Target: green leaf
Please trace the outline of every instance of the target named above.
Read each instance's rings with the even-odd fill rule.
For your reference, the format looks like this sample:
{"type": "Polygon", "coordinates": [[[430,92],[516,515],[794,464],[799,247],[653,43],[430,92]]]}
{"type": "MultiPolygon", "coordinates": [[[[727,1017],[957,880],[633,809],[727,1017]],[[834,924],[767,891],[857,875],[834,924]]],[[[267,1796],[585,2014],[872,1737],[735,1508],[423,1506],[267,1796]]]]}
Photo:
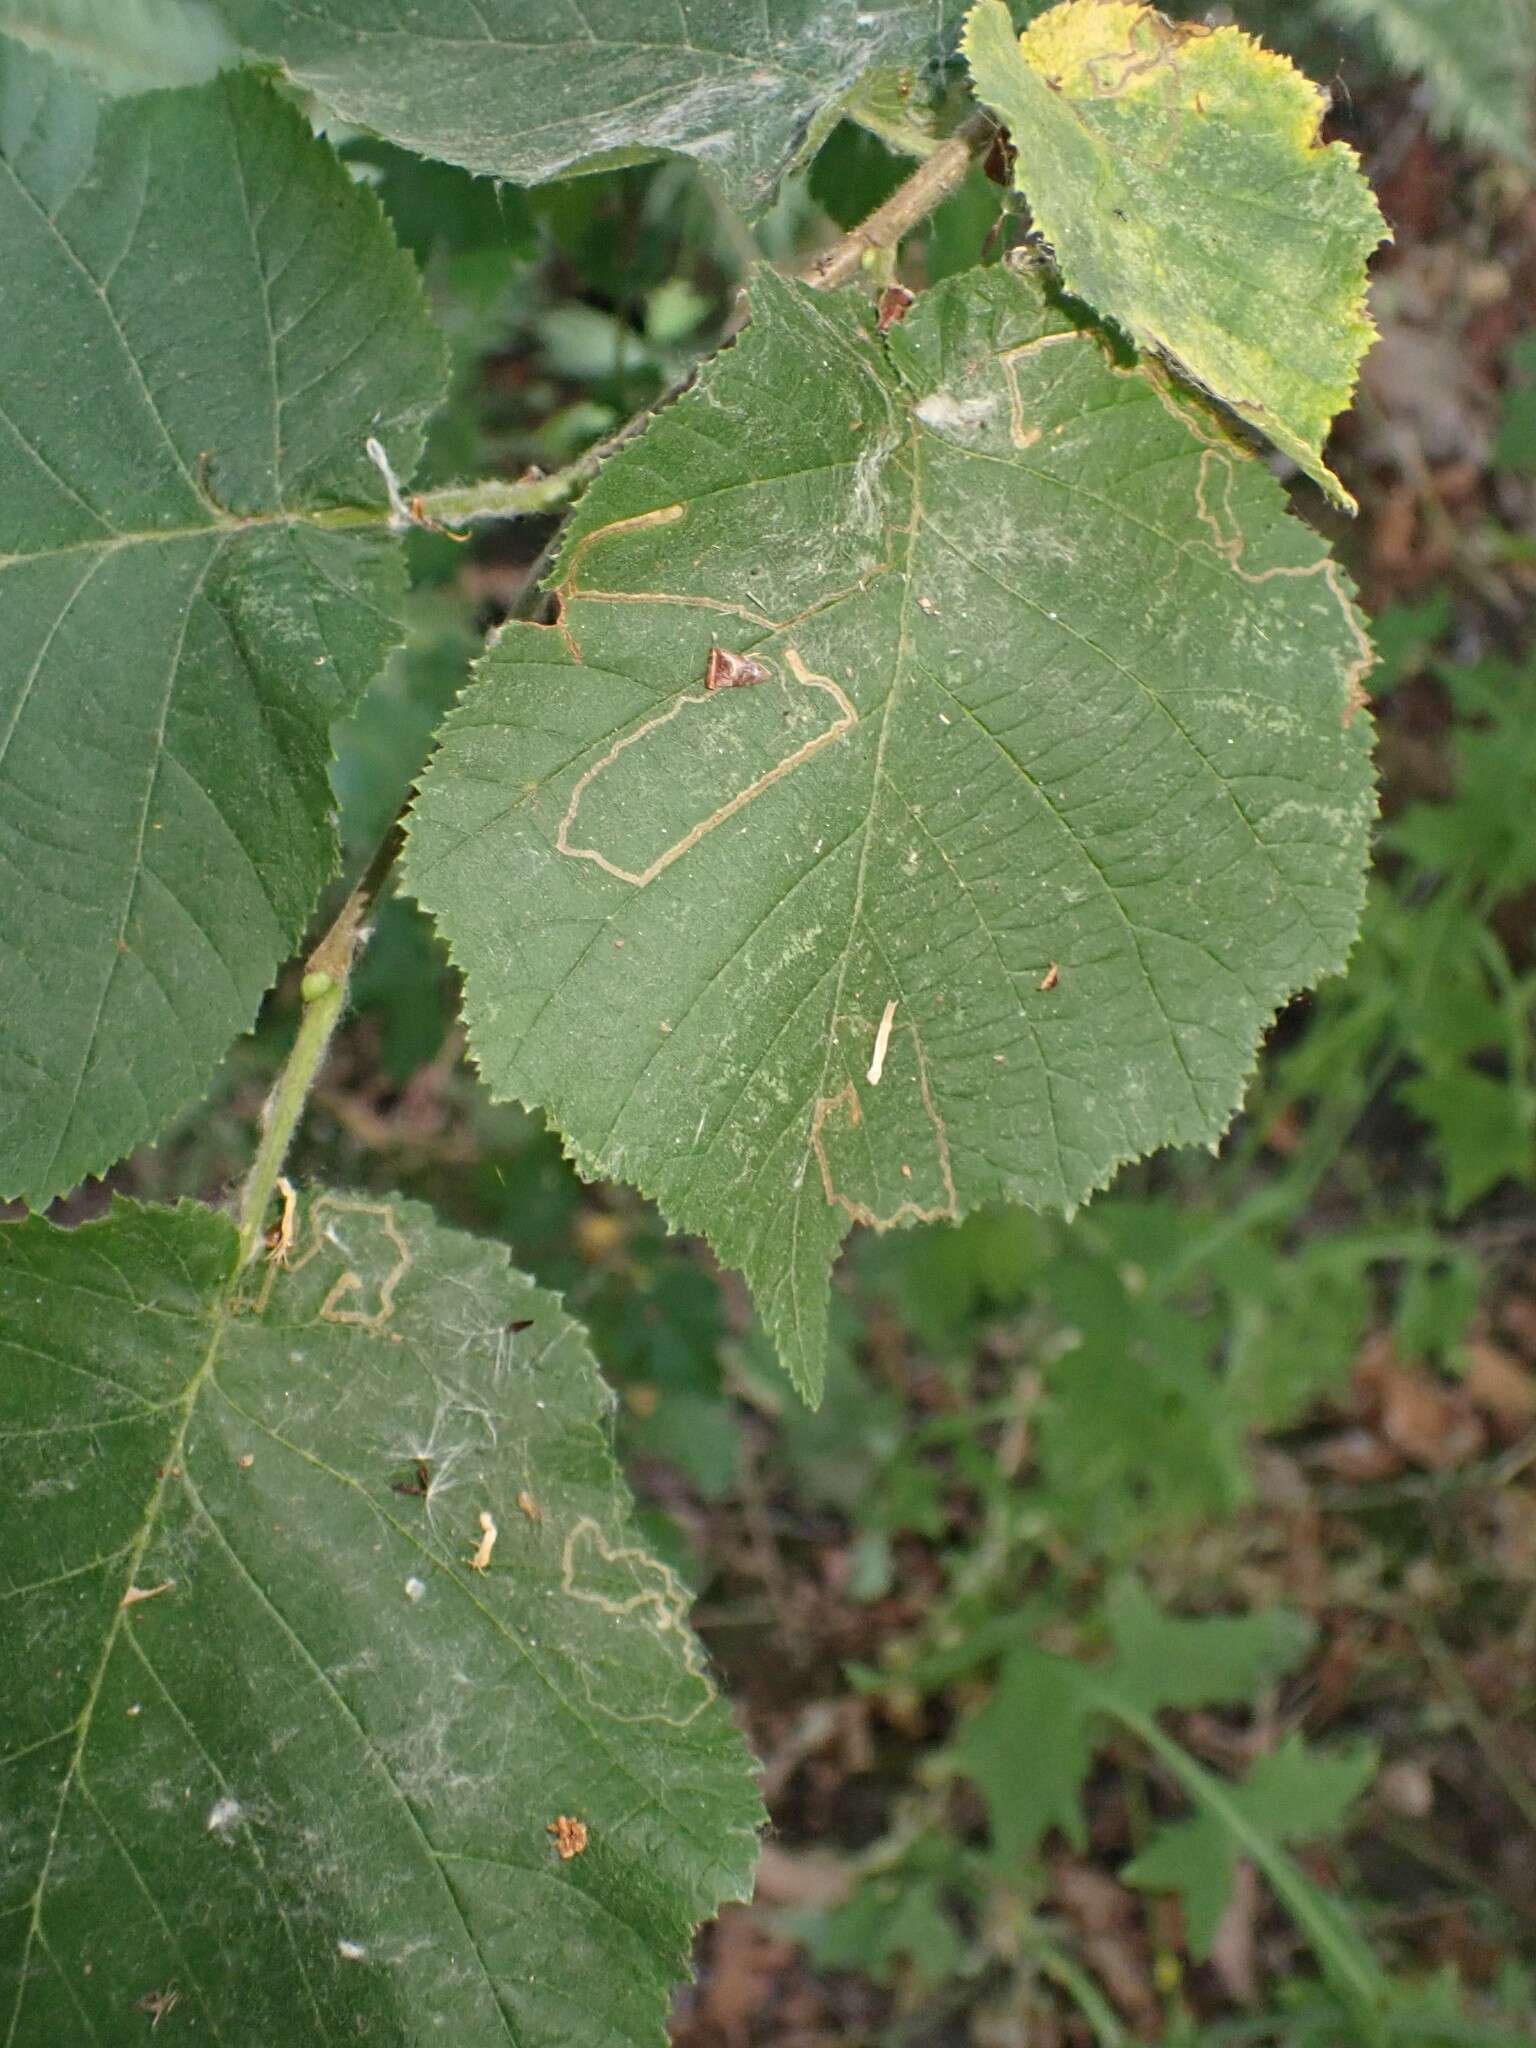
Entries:
{"type": "Polygon", "coordinates": [[[1199,1519],[1231,1514],[1250,1496],[1252,1484],[1241,1417],[1212,1366],[1212,1331],[1186,1308],[1151,1300],[1108,1261],[1072,1256],[1067,1248],[1049,1277],[1051,1308],[1078,1341],[1047,1364],[1037,1430],[1041,1500],[1057,1523],[1102,1556],[1138,1555],[1152,1538],[1183,1528],[1199,1519]]]}
{"type": "Polygon", "coordinates": [[[112,1162],[199,1094],[295,940],[336,857],[327,778],[329,724],[354,705],[394,639],[402,576],[363,441],[377,433],[406,472],[441,386],[441,357],[409,261],[394,249],[373,197],[359,190],[296,113],[247,77],[105,105],[42,59],[0,45],[0,307],[0,598],[7,624],[0,667],[0,1193],[41,1201],[112,1162]]]}
{"type": "Polygon", "coordinates": [[[1214,1270],[1227,1282],[1230,1326],[1222,1332],[1228,1344],[1226,1406],[1248,1429],[1277,1430],[1291,1425],[1320,1398],[1336,1396],[1344,1386],[1373,1312],[1372,1294],[1361,1266],[1339,1267],[1332,1243],[1272,1250],[1247,1233],[1224,1248],[1214,1270]]]}
{"type": "Polygon", "coordinates": [[[1007,124],[1016,152],[1015,176],[1071,290],[1118,324],[1142,347],[1158,349],[1294,460],[1342,506],[1354,503],[1322,461],[1322,446],[1334,416],[1347,405],[1373,328],[1365,310],[1366,259],[1387,231],[1351,149],[1317,139],[1327,97],[1288,62],[1236,29],[1181,23],[1129,0],[1065,0],[1017,38],[1003,0],[978,0],[962,37],[976,92],[1007,124]]]}
{"type": "Polygon", "coordinates": [[[198,84],[213,77],[220,69],[239,62],[239,51],[220,21],[211,0],[0,0],[0,30],[50,57],[83,71],[99,89],[109,92],[135,92],[163,86],[198,84]]]}
{"type": "Polygon", "coordinates": [[[1419,674],[1432,650],[1448,634],[1454,622],[1455,608],[1449,591],[1438,586],[1420,603],[1393,602],[1372,614],[1371,631],[1378,658],[1371,682],[1372,695],[1378,700],[1401,683],[1419,674]]]}
{"type": "Polygon", "coordinates": [[[659,10],[652,0],[585,0],[579,9],[549,0],[446,0],[402,18],[397,0],[332,0],[322,9],[298,0],[219,0],[226,21],[251,51],[280,60],[286,73],[335,113],[420,153],[524,184],[668,153],[692,156],[716,175],[735,206],[760,211],[817,115],[824,118],[868,67],[942,55],[954,10],[948,0],[870,0],[828,8],[824,0],[759,0],[751,6],[696,0],[659,10]]]}
{"type": "MultiPolygon", "coordinates": [[[[1302,1843],[1333,1831],[1375,1775],[1377,1756],[1367,1743],[1326,1753],[1309,1751],[1299,1735],[1291,1735],[1275,1751],[1257,1758],[1243,1783],[1227,1788],[1233,1806],[1248,1824],[1278,1843],[1302,1843]]],[[[1124,1881],[1148,1890],[1177,1892],[1182,1898],[1189,1951],[1196,1962],[1208,1961],[1222,1914],[1226,1908],[1240,1851],[1236,1839],[1214,1814],[1207,1812],[1160,1830],[1153,1840],[1120,1874],[1124,1881]]]]}
{"type": "Polygon", "coordinates": [[[1424,76],[1436,126],[1530,163],[1533,157],[1533,90],[1536,86],[1536,15],[1528,0],[1324,0],[1329,13],[1350,26],[1364,24],[1374,31],[1389,59],[1402,70],[1424,76]]]}
{"type": "Polygon", "coordinates": [[[1154,1605],[1139,1580],[1126,1578],[1112,1585],[1105,1610],[1111,1655],[1100,1665],[1084,1665],[1026,1644],[1008,1653],[992,1698],[964,1724],[956,1746],[957,1763],[984,1795],[999,1856],[1012,1863],[1031,1853],[1053,1827],[1078,1847],[1088,1838],[1080,1799],[1096,1752],[1105,1739],[1105,1718],[1131,1725],[1165,1708],[1246,1701],[1305,1654],[1312,1633],[1303,1619],[1283,1608],[1241,1616],[1186,1619],[1166,1615],[1154,1605]]]}
{"type": "Polygon", "coordinates": [[[1051,1829],[1058,1829],[1073,1846],[1082,1847],[1088,1839],[1081,1794],[1092,1766],[1095,1744],[1081,1667],[1030,1648],[1013,1652],[1004,1663],[992,1698],[965,1723],[955,1747],[956,1764],[976,1785],[986,1802],[996,1851],[1003,1863],[1016,1865],[1032,1854],[1051,1829]]]}
{"type": "Polygon", "coordinates": [[[1456,788],[1451,801],[1415,803],[1388,831],[1389,842],[1421,867],[1450,876],[1480,879],[1499,895],[1511,893],[1536,880],[1536,842],[1530,830],[1531,807],[1536,800],[1536,731],[1527,709],[1535,669],[1492,656],[1476,662],[1436,664],[1436,673],[1449,690],[1460,717],[1452,745],[1456,788]]]}
{"type": "MultiPolygon", "coordinates": [[[[1024,1645],[1009,1652],[992,1699],[964,1725],[955,1748],[956,1762],[976,1783],[987,1805],[996,1850],[1006,1863],[1030,1854],[1051,1825],[1077,1843],[1087,1838],[1080,1797],[1096,1751],[1115,1726],[1139,1738],[1190,1798],[1200,1821],[1222,1831],[1232,1852],[1208,1851],[1190,1877],[1199,1913],[1212,1911],[1217,1890],[1210,1854],[1240,1853],[1253,1861],[1301,1928],[1333,1983],[1347,1995],[1368,2039],[1380,2038],[1376,2019],[1391,1990],[1350,1920],[1305,1877],[1285,1848],[1280,1830],[1265,1823],[1275,1803],[1303,1776],[1295,1758],[1286,1754],[1247,1805],[1242,1792],[1210,1773],[1164,1732],[1154,1715],[1166,1707],[1242,1700],[1279,1675],[1303,1652],[1311,1634],[1304,1620],[1285,1610],[1191,1621],[1167,1616],[1157,1609],[1137,1580],[1112,1586],[1107,1608],[1111,1655],[1092,1667],[1024,1645]]],[[[1311,1780],[1296,1818],[1307,1823],[1344,1783],[1357,1790],[1365,1765],[1358,1756],[1311,1780]]]]}
{"type": "Polygon", "coordinates": [[[1187,1619],[1166,1615],[1154,1604],[1139,1579],[1126,1577],[1112,1585],[1106,1601],[1106,1614],[1113,1655],[1111,1668],[1098,1685],[1099,1692],[1114,1696],[1117,1704],[1149,1714],[1165,1709],[1247,1701],[1303,1658],[1314,1634],[1306,1619],[1284,1608],[1271,1608],[1248,1614],[1187,1619]]]}
{"type": "Polygon", "coordinates": [[[924,78],[910,66],[873,69],[861,77],[844,101],[841,113],[903,157],[927,158],[943,138],[947,110],[942,95],[944,80],[931,75],[924,78]]]}
{"type": "Polygon", "coordinates": [[[879,1871],[861,1882],[848,1900],[830,1909],[793,1909],[781,1917],[788,1932],[802,1940],[819,1970],[853,1970],[879,1984],[896,1983],[907,1977],[924,1989],[936,1989],[962,1972],[968,1953],[949,1903],[958,1888],[947,1873],[903,1866],[891,1871],[879,1871]]]}
{"type": "Polygon", "coordinates": [[[495,1248],[436,1226],[419,1206],[321,1193],[305,1200],[291,1262],[234,1298],[235,1231],[219,1213],[117,1203],[106,1220],[69,1233],[36,1220],[0,1229],[0,1439],[18,1490],[0,1542],[0,1588],[13,1653],[0,1691],[7,1854],[0,1868],[0,2027],[11,2048],[136,2039],[159,2000],[180,2028],[214,2042],[402,2043],[445,2037],[469,2047],[660,2042],[670,1986],[685,1968],[693,1923],[750,1884],[758,1806],[742,1746],[685,1622],[677,1583],[640,1548],[606,1439],[607,1398],[579,1330],[495,1248]],[[563,1860],[548,1830],[563,1815],[587,1827],[586,1849],[563,1860]],[[498,1533],[482,1572],[472,1566],[490,1516],[498,1533]]]}
{"type": "Polygon", "coordinates": [[[830,1261],[853,1220],[886,1228],[1006,1199],[1071,1209],[1129,1159],[1167,1143],[1210,1142],[1225,1128],[1275,1004],[1344,960],[1356,925],[1372,803],[1365,722],[1348,716],[1369,650],[1340,574],[1264,470],[1154,370],[1117,362],[1031,279],[997,268],[947,280],[881,342],[863,329],[854,305],[757,273],[751,326],[688,394],[610,462],[577,511],[558,569],[559,625],[507,625],[450,719],[413,819],[404,872],[464,970],[473,1054],[495,1094],[545,1106],[584,1173],[632,1179],[743,1272],[796,1383],[819,1387],[830,1261]],[[755,687],[705,690],[711,647],[749,654],[769,678],[755,687]]]}
{"type": "Polygon", "coordinates": [[[1444,1176],[1445,1213],[1456,1218],[1506,1178],[1529,1182],[1536,1178],[1536,1139],[1521,1094],[1508,1081],[1495,1078],[1470,1065],[1455,1062],[1421,1074],[1398,1085],[1397,1096],[1433,1129],[1433,1149],[1444,1176]]]}

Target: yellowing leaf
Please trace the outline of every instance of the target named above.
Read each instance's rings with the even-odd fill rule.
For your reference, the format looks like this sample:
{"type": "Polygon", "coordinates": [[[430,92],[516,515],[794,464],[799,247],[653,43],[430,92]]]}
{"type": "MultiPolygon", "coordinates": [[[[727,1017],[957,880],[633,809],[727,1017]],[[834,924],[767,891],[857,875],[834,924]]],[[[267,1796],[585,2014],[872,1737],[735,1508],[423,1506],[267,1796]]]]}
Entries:
{"type": "Polygon", "coordinates": [[[1333,419],[1349,402],[1360,361],[1374,334],[1364,303],[1366,259],[1386,233],[1373,197],[1348,146],[1318,142],[1326,95],[1289,64],[1237,29],[1178,23],[1129,0],[1064,0],[1017,38],[1003,0],[978,0],[962,38],[977,95],[1007,123],[1017,153],[1015,176],[1071,290],[1123,327],[1141,346],[1156,348],[1273,442],[1343,506],[1354,503],[1322,461],[1322,447],[1333,419]]]}

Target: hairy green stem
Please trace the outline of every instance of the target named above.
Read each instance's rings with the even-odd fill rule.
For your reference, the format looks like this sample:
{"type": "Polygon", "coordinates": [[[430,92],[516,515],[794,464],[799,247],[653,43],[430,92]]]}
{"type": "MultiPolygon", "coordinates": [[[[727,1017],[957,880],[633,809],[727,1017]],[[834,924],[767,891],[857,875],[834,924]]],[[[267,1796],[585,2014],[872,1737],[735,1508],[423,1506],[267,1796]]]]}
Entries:
{"type": "Polygon", "coordinates": [[[850,281],[865,265],[873,252],[893,250],[899,242],[962,183],[973,162],[989,146],[997,130],[991,115],[977,111],[935,149],[881,206],[802,269],[801,279],[816,288],[831,289],[850,281]]]}
{"type": "Polygon", "coordinates": [[[562,469],[542,476],[513,482],[494,478],[463,486],[447,486],[421,493],[412,502],[429,521],[450,525],[466,525],[485,520],[515,518],[545,513],[563,507],[597,472],[600,457],[593,449],[562,469]]]}
{"type": "Polygon", "coordinates": [[[261,1247],[266,1218],[290,1144],[344,1008],[351,970],[363,939],[363,922],[377,888],[398,847],[398,834],[392,830],[327,931],[307,959],[301,986],[303,1010],[294,1044],[265,1107],[257,1153],[241,1191],[238,1210],[239,1265],[247,1265],[261,1247]]]}
{"type": "Polygon", "coordinates": [[[308,515],[308,523],[330,530],[386,525],[400,532],[412,527],[467,526],[479,521],[533,516],[559,509],[595,476],[603,458],[618,437],[590,448],[563,469],[514,481],[491,477],[466,485],[443,486],[406,496],[389,462],[387,453],[375,439],[366,444],[369,456],[384,477],[388,498],[385,505],[347,505],[324,508],[308,515]]]}

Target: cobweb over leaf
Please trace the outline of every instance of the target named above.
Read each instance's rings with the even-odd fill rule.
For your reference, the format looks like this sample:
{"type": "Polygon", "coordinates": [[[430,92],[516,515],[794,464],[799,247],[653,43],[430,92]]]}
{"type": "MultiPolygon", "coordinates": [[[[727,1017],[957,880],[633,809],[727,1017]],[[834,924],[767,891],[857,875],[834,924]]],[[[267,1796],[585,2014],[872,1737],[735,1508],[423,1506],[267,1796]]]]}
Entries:
{"type": "Polygon", "coordinates": [[[1350,402],[1359,362],[1375,334],[1365,309],[1366,259],[1387,233],[1371,191],[1347,145],[1319,141],[1327,96],[1288,62],[1237,29],[1178,22],[1132,0],[1063,0],[1017,36],[1004,0],[980,0],[967,19],[963,42],[976,93],[1007,125],[1015,151],[1014,179],[1056,257],[1066,287],[1123,328],[1141,348],[1158,349],[1294,460],[1342,506],[1354,503],[1321,459],[1331,421],[1350,402]]]}
{"type": "Polygon", "coordinates": [[[1262,468],[1156,370],[1115,358],[1032,278],[992,269],[939,286],[882,342],[854,307],[759,272],[747,334],[607,467],[579,509],[556,572],[559,623],[505,627],[448,725],[413,818],[404,871],[464,968],[471,1049],[494,1092],[545,1107],[584,1173],[631,1179],[743,1271],[796,1383],[819,1389],[830,1264],[849,1226],[952,1218],[997,1197],[1070,1210],[1127,1160],[1167,1143],[1212,1142],[1227,1124],[1274,1006],[1344,960],[1356,929],[1372,803],[1367,722],[1351,717],[1370,652],[1340,573],[1262,468]]]}
{"type": "Polygon", "coordinates": [[[225,19],[253,54],[279,59],[287,73],[336,114],[426,155],[524,184],[670,152],[694,157],[718,178],[731,202],[747,213],[760,211],[814,121],[830,118],[838,100],[871,65],[934,60],[951,48],[958,9],[953,0],[646,0],[443,0],[402,11],[396,0],[332,0],[322,9],[297,0],[220,0],[225,19]]]}
{"type": "Polygon", "coordinates": [[[70,1233],[37,1220],[0,1228],[0,1445],[24,1495],[0,1537],[0,1584],[11,1651],[0,1687],[0,1794],[7,1823],[0,1865],[0,2038],[13,2048],[146,2038],[157,2013],[173,2038],[310,2047],[447,2039],[468,2048],[652,2048],[699,1919],[749,1890],[760,1810],[745,1751],[686,1618],[683,1589],[643,1547],[607,1444],[608,1397],[578,1328],[497,1249],[435,1225],[417,1205],[318,1192],[304,1198],[291,1264],[235,1277],[235,1228],[216,1212],[116,1204],[107,1219],[70,1233]]]}

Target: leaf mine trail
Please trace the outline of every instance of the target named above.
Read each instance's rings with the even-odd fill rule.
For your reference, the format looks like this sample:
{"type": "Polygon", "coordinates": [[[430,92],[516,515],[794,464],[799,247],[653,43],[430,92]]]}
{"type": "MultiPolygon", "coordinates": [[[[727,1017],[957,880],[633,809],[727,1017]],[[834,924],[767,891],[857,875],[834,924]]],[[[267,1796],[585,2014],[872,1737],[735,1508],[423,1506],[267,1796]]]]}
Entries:
{"type": "Polygon", "coordinates": [[[795,649],[786,645],[783,658],[798,685],[827,693],[839,713],[832,723],[733,794],[638,871],[625,869],[596,848],[573,845],[570,839],[581,803],[591,785],[625,753],[694,706],[704,706],[709,715],[719,716],[717,696],[704,692],[684,692],[668,708],[619,740],[577,780],[555,836],[556,850],[573,859],[590,861],[615,878],[638,888],[645,888],[678,859],[768,789],[848,733],[858,722],[858,715],[843,689],[832,678],[810,672],[795,649]]]}

